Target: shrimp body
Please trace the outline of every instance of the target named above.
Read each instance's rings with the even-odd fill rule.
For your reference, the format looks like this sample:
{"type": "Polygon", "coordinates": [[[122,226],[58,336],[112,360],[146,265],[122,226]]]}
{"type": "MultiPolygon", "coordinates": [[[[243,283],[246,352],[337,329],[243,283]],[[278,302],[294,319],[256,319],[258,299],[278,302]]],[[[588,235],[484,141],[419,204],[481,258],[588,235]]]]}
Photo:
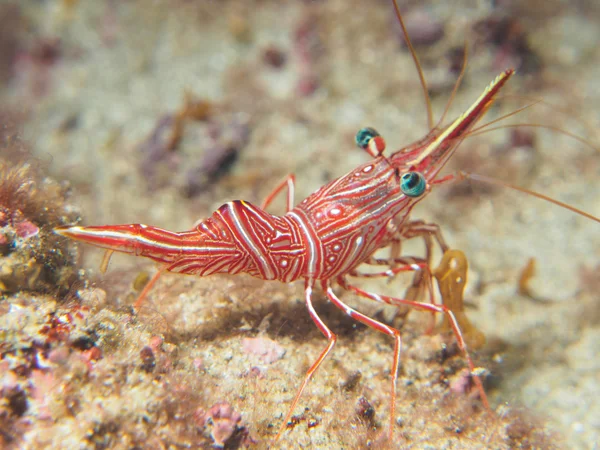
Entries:
{"type": "MultiPolygon", "coordinates": [[[[402,240],[420,236],[425,240],[428,257],[415,264],[405,259],[392,257],[389,261],[390,270],[378,274],[386,276],[406,270],[429,271],[430,242],[436,226],[409,219],[412,208],[429,194],[434,186],[462,178],[461,174],[437,178],[440,172],[476,121],[482,117],[501,88],[512,75],[514,70],[507,70],[498,76],[468,110],[445,128],[434,127],[425,138],[393,153],[388,157],[384,156],[385,142],[374,129],[364,128],[357,135],[357,143],[371,155],[373,159],[322,187],[293,208],[294,177],[290,177],[271,194],[261,208],[242,200],[228,202],[189,231],[173,232],[141,224],[106,226],[69,226],[56,229],[59,234],[106,249],[146,257],[160,264],[164,271],[203,276],[219,273],[237,274],[246,273],[262,279],[289,282],[301,279],[305,281],[305,300],[310,316],[329,342],[308,372],[288,411],[281,433],[309,380],[336,343],[336,336],[321,320],[312,306],[312,296],[314,285],[320,285],[330,301],[354,319],[394,338],[395,342],[392,378],[390,433],[393,427],[397,374],[400,361],[401,338],[398,330],[356,311],[338,298],[331,286],[335,281],[343,288],[370,299],[395,305],[407,305],[420,310],[445,314],[464,353],[485,407],[488,402],[454,315],[445,305],[389,297],[368,292],[348,283],[345,276],[361,276],[355,269],[363,263],[373,261],[373,253],[385,247],[399,245],[402,240]],[[288,211],[282,216],[273,215],[263,210],[287,183],[288,190],[288,211]]],[[[147,291],[156,280],[155,275],[134,306],[138,309],[147,291]]],[[[443,247],[439,229],[436,238],[443,247]]]]}
{"type": "Polygon", "coordinates": [[[327,279],[341,275],[362,262],[385,243],[389,216],[401,211],[403,202],[396,200],[400,191],[385,158],[367,164],[351,175],[361,190],[374,191],[365,197],[347,198],[337,184],[346,177],[329,184],[283,216],[272,215],[249,202],[238,200],[224,204],[208,218],[200,222],[191,231],[175,232],[143,224],[81,227],[77,226],[57,228],[56,233],[106,249],[148,258],[163,266],[166,271],[191,275],[206,276],[217,273],[239,274],[245,273],[264,280],[295,281],[302,278],[327,279]],[[369,173],[377,172],[380,167],[392,174],[382,182],[382,177],[372,178],[378,182],[376,186],[359,185],[369,173]],[[336,189],[338,194],[328,197],[327,193],[336,189]],[[348,225],[339,227],[342,218],[348,225]],[[361,222],[359,226],[354,222],[358,218],[361,222]]]}
{"type": "Polygon", "coordinates": [[[394,234],[407,222],[411,209],[430,192],[439,172],[455,151],[462,136],[486,111],[495,95],[513,73],[510,69],[499,76],[469,110],[444,130],[434,129],[424,139],[392,154],[389,158],[380,154],[343,176],[325,185],[282,216],[273,215],[246,201],[238,200],[224,204],[208,218],[198,223],[192,231],[174,232],[142,224],[85,227],[69,226],[56,228],[57,233],[110,250],[146,257],[164,266],[167,271],[202,276],[218,273],[245,273],[266,280],[294,281],[303,278],[307,280],[324,280],[335,279],[367,260],[375,251],[386,246],[394,234]],[[423,177],[425,188],[419,196],[411,196],[400,189],[403,175],[416,173],[423,177]]]}

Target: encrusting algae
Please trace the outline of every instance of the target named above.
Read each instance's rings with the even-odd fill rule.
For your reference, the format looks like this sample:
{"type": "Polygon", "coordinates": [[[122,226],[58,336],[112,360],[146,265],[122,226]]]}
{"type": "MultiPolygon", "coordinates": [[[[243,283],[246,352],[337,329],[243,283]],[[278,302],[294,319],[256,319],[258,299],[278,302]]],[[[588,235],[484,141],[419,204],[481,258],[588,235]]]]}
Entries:
{"type": "Polygon", "coordinates": [[[8,292],[33,291],[49,293],[57,290],[64,293],[77,278],[74,264],[76,256],[74,246],[57,237],[52,231],[57,226],[74,222],[78,216],[75,208],[67,203],[68,187],[41,175],[41,168],[33,168],[34,161],[25,159],[26,151],[21,141],[6,125],[3,130],[4,135],[0,137],[0,292],[8,292]]]}

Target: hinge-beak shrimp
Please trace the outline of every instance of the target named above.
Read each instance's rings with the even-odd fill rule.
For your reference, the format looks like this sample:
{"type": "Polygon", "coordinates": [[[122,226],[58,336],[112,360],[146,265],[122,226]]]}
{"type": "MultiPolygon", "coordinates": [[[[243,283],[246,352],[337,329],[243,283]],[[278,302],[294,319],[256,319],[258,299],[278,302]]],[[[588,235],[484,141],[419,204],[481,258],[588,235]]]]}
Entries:
{"type": "MultiPolygon", "coordinates": [[[[430,264],[431,248],[435,240],[443,251],[449,250],[437,225],[411,219],[410,214],[414,206],[424,199],[438,186],[468,178],[514,187],[481,176],[462,172],[444,176],[438,175],[477,122],[491,106],[498,93],[515,73],[509,68],[496,77],[469,109],[446,127],[430,126],[430,131],[423,139],[385,156],[385,140],[372,128],[362,128],[356,135],[356,144],[370,155],[370,160],[324,186],[294,207],[295,177],[290,175],[278,185],[260,206],[241,200],[228,202],[189,231],[174,232],[143,224],[95,226],[71,226],[56,228],[57,233],[104,249],[146,257],[160,264],[160,269],[148,284],[134,305],[137,309],[160,274],[166,271],[201,276],[222,273],[232,274],[245,273],[261,279],[288,282],[304,280],[304,300],[310,316],[328,342],[306,374],[291,403],[276,438],[281,435],[310,379],[335,346],[336,336],[321,319],[313,307],[313,290],[320,285],[330,302],[352,318],[395,339],[391,370],[389,436],[394,429],[397,380],[402,344],[400,331],[352,308],[339,298],[332,287],[337,284],[345,290],[375,301],[445,315],[466,360],[484,406],[490,408],[477,368],[473,362],[454,313],[444,305],[434,303],[430,264]],[[348,277],[373,276],[387,277],[410,270],[419,274],[430,295],[429,302],[418,301],[414,298],[397,298],[366,291],[348,281],[348,277]],[[405,258],[398,255],[401,241],[417,238],[425,240],[427,255],[422,258],[405,258]],[[282,217],[265,212],[271,202],[287,189],[287,211],[282,217]],[[364,274],[357,269],[363,263],[388,266],[383,272],[364,274]],[[386,260],[374,259],[374,252],[384,248],[391,248],[391,258],[386,260]]],[[[594,220],[598,219],[540,194],[532,194],[570,209],[594,220]]],[[[395,5],[408,45],[422,75],[399,12],[395,5]]]]}

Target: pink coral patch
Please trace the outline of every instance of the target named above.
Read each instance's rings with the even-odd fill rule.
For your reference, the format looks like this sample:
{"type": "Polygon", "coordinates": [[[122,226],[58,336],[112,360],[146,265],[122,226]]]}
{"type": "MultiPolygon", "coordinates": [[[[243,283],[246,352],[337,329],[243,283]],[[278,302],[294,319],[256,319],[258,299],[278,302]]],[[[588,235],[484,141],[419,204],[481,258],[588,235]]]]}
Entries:
{"type": "Polygon", "coordinates": [[[15,230],[18,237],[23,239],[27,239],[37,235],[39,232],[39,227],[27,220],[23,220],[15,224],[14,225],[15,230]]]}
{"type": "Polygon", "coordinates": [[[279,360],[285,355],[285,349],[278,344],[277,342],[265,337],[257,337],[255,338],[244,338],[242,341],[242,346],[245,353],[259,356],[261,361],[266,364],[270,364],[279,360]]]}

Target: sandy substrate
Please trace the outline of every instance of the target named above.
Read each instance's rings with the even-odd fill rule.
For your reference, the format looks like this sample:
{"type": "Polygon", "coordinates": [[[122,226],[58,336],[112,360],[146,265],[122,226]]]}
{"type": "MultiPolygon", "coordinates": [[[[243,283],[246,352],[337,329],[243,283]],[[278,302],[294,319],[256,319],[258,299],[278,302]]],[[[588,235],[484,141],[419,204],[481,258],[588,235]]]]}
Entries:
{"type": "MultiPolygon", "coordinates": [[[[394,150],[422,137],[427,130],[423,98],[414,65],[401,43],[393,10],[387,1],[331,0],[317,2],[233,1],[214,2],[162,1],[21,1],[21,19],[29,31],[9,82],[0,93],[3,103],[23,112],[22,136],[49,176],[72,185],[71,203],[79,209],[83,224],[145,223],[173,230],[187,229],[231,198],[259,203],[288,172],[297,174],[297,201],[368,158],[352,144],[357,128],[375,126],[394,150]],[[209,121],[187,119],[180,141],[162,160],[152,153],[148,139],[160,119],[182,110],[186,93],[210,103],[209,121]],[[234,148],[237,158],[226,173],[201,172],[209,180],[190,195],[190,171],[224,148],[234,148]],[[58,38],[58,55],[44,59],[30,49],[58,38]]],[[[406,336],[394,442],[379,443],[388,423],[392,340],[356,325],[317,294],[318,311],[340,338],[334,353],[311,382],[296,411],[298,422],[277,444],[283,448],[505,448],[541,445],[578,449],[595,448],[600,437],[600,332],[598,223],[520,193],[474,184],[439,188],[415,209],[413,216],[440,224],[448,244],[465,252],[469,260],[469,317],[486,335],[491,346],[477,360],[493,372],[489,393],[498,415],[485,415],[471,398],[449,393],[464,364],[449,338],[423,335],[428,319],[412,313],[407,323],[396,320],[406,336]],[[530,258],[536,258],[536,275],[529,281],[530,296],[518,294],[518,279],[530,258]],[[362,396],[376,411],[373,420],[367,411],[362,396]]],[[[17,353],[0,361],[5,393],[18,388],[27,394],[29,405],[3,437],[16,448],[209,448],[215,440],[216,419],[207,420],[211,406],[224,401],[242,415],[236,440],[228,448],[247,445],[265,448],[278,429],[303,374],[326,344],[304,309],[301,283],[288,285],[230,276],[201,279],[171,275],[163,277],[138,316],[131,313],[136,276],[154,271],[151,263],[116,255],[107,274],[99,275],[100,251],[81,247],[82,278],[65,299],[25,292],[7,292],[1,300],[0,319],[10,351],[43,339],[47,362],[15,376],[17,353]],[[38,337],[49,313],[72,314],[81,313],[62,338],[38,337]],[[73,345],[82,333],[94,340],[86,350],[73,345]]],[[[433,93],[434,117],[440,117],[457,75],[448,56],[469,42],[469,69],[448,115],[450,119],[465,109],[507,64],[522,67],[488,118],[494,119],[536,99],[545,100],[505,123],[536,123],[574,133],[592,145],[544,128],[525,128],[523,140],[508,128],[465,140],[450,167],[487,174],[543,193],[599,216],[600,66],[598,7],[591,1],[572,7],[557,1],[532,3],[525,8],[506,1],[494,11],[487,2],[429,2],[409,23],[438,21],[445,37],[417,48],[433,93]],[[507,16],[518,22],[490,40],[473,30],[476,22],[507,16]],[[530,52],[514,50],[523,28],[530,52]]],[[[400,295],[408,279],[400,277],[392,282],[360,282],[372,291],[400,295]]],[[[367,314],[390,318],[393,313],[344,293],[343,298],[367,314]]],[[[420,247],[406,246],[405,254],[421,253],[420,247]]],[[[276,202],[271,211],[282,211],[283,202],[276,202]]]]}

